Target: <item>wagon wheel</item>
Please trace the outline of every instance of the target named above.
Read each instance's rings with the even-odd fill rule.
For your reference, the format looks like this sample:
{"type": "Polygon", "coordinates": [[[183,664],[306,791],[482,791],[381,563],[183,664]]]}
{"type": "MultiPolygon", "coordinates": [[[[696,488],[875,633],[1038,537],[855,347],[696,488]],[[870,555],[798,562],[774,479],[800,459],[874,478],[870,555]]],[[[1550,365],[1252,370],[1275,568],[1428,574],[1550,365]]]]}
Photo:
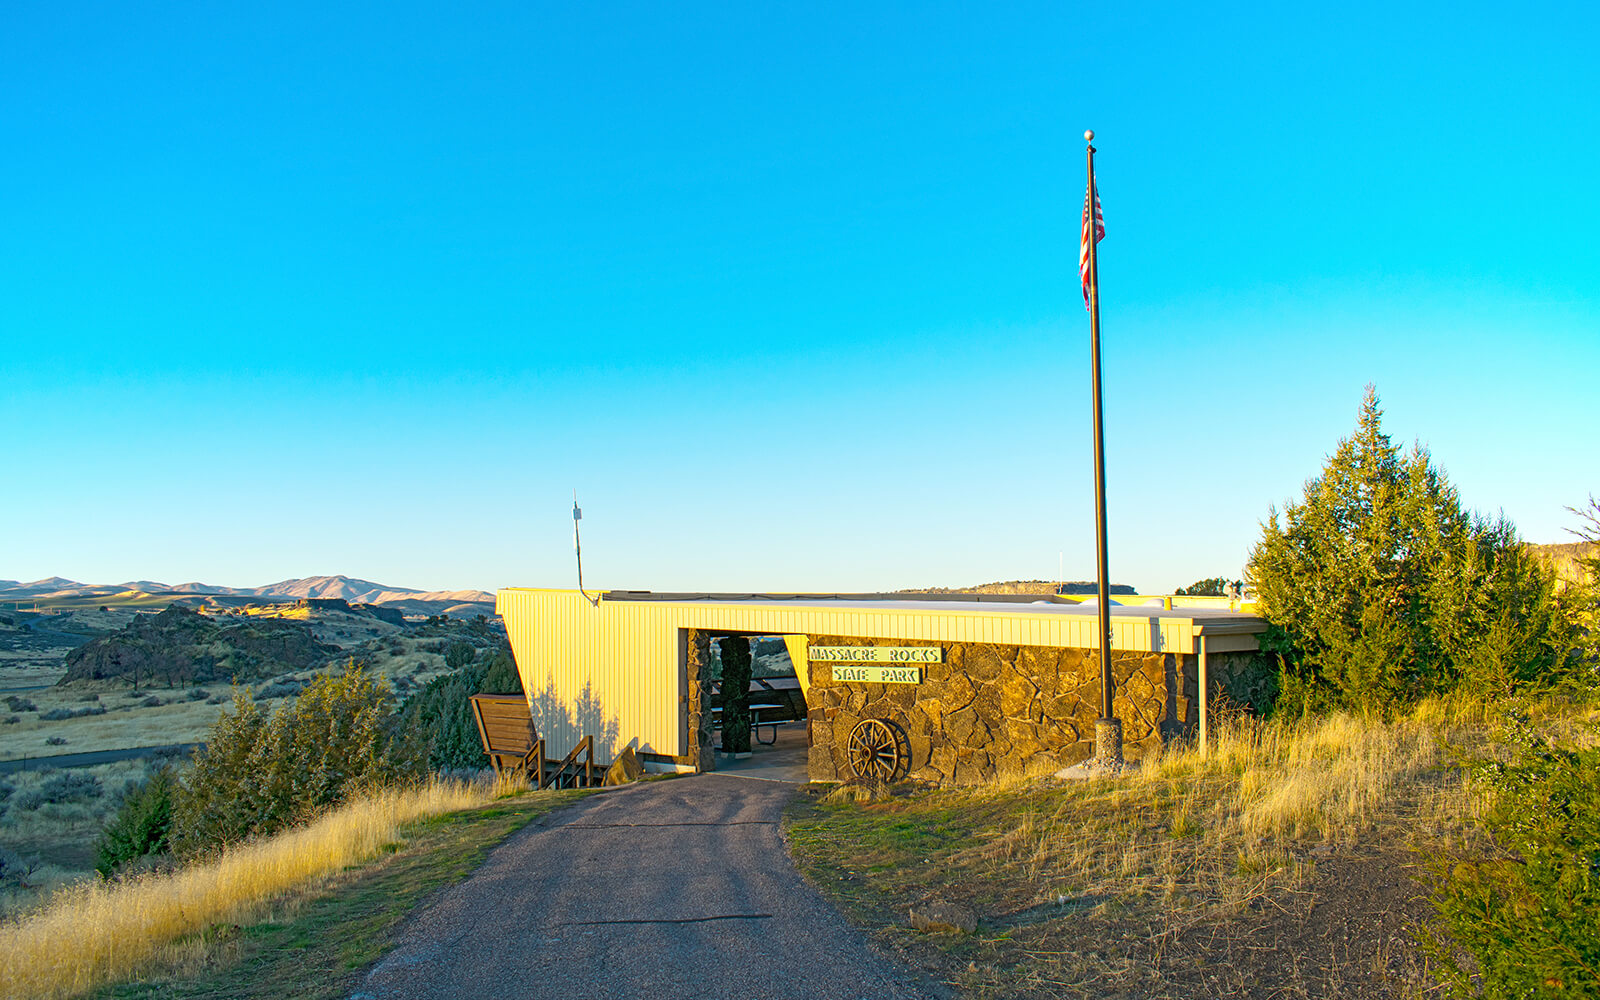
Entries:
{"type": "Polygon", "coordinates": [[[867,719],[857,724],[850,734],[847,745],[847,760],[852,773],[858,778],[868,778],[889,782],[903,776],[909,768],[909,752],[906,737],[899,727],[880,719],[867,719]]]}

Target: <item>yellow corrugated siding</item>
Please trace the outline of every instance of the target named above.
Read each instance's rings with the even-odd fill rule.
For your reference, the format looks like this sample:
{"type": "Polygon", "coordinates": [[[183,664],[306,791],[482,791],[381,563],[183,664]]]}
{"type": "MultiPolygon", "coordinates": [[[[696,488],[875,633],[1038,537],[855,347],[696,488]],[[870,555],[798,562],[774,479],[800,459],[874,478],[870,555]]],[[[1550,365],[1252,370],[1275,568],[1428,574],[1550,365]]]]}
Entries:
{"type": "Polygon", "coordinates": [[[596,758],[607,764],[625,745],[660,753],[681,754],[677,637],[669,609],[650,605],[625,606],[619,602],[601,602],[598,608],[576,593],[506,590],[497,594],[497,610],[504,618],[523,684],[551,757],[563,756],[586,734],[596,735],[596,758]]]}
{"type": "MultiPolygon", "coordinates": [[[[794,607],[643,601],[602,601],[596,606],[577,592],[509,589],[497,593],[497,612],[503,616],[522,679],[551,756],[564,756],[586,733],[596,735],[596,757],[605,764],[630,743],[638,750],[674,755],[688,752],[680,699],[679,634],[681,629],[696,628],[777,635],[806,634],[1090,648],[1096,646],[1096,619],[995,612],[951,612],[935,605],[919,610],[794,607]],[[596,712],[580,712],[586,684],[596,712]]],[[[1117,650],[1194,652],[1193,621],[1113,620],[1113,645],[1117,650]]]]}

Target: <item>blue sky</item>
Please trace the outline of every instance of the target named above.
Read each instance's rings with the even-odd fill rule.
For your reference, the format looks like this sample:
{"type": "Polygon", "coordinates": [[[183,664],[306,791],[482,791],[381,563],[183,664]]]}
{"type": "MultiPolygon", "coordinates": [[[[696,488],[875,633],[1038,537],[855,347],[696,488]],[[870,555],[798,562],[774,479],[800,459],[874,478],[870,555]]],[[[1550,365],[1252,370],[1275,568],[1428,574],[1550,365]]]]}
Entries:
{"type": "Polygon", "coordinates": [[[332,572],[424,588],[572,585],[571,490],[584,505],[586,583],[637,589],[867,590],[1094,573],[1088,333],[1075,271],[1085,128],[1094,128],[1108,235],[1101,248],[1112,578],[1154,592],[1240,569],[1269,506],[1294,495],[1354,423],[1364,383],[1376,383],[1395,439],[1422,441],[1476,509],[1506,512],[1532,541],[1563,541],[1600,468],[1600,307],[1596,15],[1586,4],[1246,6],[563,4],[85,4],[17,1],[0,13],[0,189],[0,425],[5,431],[0,577],[257,583],[332,572]]]}

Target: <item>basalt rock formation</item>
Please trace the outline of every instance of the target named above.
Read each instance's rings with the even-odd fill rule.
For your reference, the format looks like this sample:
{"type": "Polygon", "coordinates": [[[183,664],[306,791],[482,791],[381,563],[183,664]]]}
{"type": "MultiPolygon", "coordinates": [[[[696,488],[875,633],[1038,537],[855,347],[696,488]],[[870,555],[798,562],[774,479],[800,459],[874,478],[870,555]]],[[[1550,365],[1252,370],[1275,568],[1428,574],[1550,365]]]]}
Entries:
{"type": "Polygon", "coordinates": [[[235,681],[246,682],[287,672],[319,668],[340,655],[338,647],[318,641],[302,622],[259,617],[240,624],[223,625],[191,609],[175,605],[71,651],[66,660],[67,672],[59,684],[89,681],[125,680],[133,684],[159,684],[167,686],[235,681]]]}

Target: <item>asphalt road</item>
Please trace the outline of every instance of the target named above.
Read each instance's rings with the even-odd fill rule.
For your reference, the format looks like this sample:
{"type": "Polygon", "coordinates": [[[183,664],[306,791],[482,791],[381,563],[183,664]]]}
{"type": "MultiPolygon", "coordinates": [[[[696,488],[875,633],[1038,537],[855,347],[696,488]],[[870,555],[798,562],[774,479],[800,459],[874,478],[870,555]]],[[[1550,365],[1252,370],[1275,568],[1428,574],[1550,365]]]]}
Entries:
{"type": "Polygon", "coordinates": [[[780,810],[796,790],[792,784],[715,773],[639,784],[596,795],[527,826],[494,851],[479,871],[409,919],[397,947],[371,970],[352,1000],[482,997],[566,1000],[637,1000],[687,996],[702,1000],[909,1000],[943,996],[946,992],[873,950],[839,913],[801,880],[784,850],[779,825],[780,810]]]}
{"type": "Polygon", "coordinates": [[[0,761],[0,773],[10,773],[20,771],[91,766],[144,756],[190,756],[201,743],[188,743],[163,746],[93,751],[76,753],[26,757],[0,761]]]}

